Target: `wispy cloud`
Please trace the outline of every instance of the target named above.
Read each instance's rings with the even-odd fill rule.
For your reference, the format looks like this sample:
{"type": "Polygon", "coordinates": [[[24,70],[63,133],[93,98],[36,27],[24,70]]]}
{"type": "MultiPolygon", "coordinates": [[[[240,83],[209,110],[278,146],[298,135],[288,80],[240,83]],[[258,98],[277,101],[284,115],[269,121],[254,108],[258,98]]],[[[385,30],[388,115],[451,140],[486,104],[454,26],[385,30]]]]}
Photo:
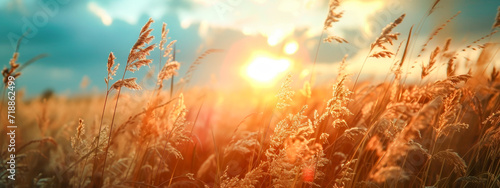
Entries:
{"type": "Polygon", "coordinates": [[[87,8],[88,6],[89,11],[91,12],[100,18],[104,25],[108,26],[112,24],[113,20],[113,18],[109,15],[107,11],[98,5],[97,3],[93,2],[89,2],[87,8]]]}
{"type": "MultiPolygon", "coordinates": [[[[88,3],[90,11],[100,17],[104,24],[110,24],[114,20],[122,20],[130,24],[136,24],[142,15],[158,19],[170,13],[177,14],[182,27],[187,28],[195,24],[200,24],[199,34],[203,37],[210,34],[211,29],[220,29],[220,28],[237,30],[247,35],[262,35],[270,38],[270,43],[277,43],[290,36],[298,29],[308,29],[311,37],[319,35],[322,29],[323,21],[327,13],[328,5],[328,0],[254,0],[250,1],[238,0],[194,0],[180,1],[172,0],[168,1],[156,0],[144,0],[138,3],[134,0],[127,0],[115,1],[113,0],[98,4],[93,2],[88,3]]],[[[342,7],[345,11],[345,17],[333,28],[332,32],[339,34],[343,33],[346,29],[358,29],[362,30],[369,25],[368,19],[384,6],[386,1],[380,0],[345,0],[342,7]]]]}
{"type": "MultiPolygon", "coordinates": [[[[191,23],[200,22],[207,25],[210,28],[227,28],[239,30],[248,35],[260,34],[270,38],[270,44],[275,44],[292,35],[298,29],[305,29],[309,30],[310,37],[316,36],[321,33],[323,21],[327,13],[328,5],[328,0],[298,0],[276,1],[263,0],[245,1],[238,1],[206,0],[198,2],[196,11],[186,12],[181,12],[179,16],[182,23],[191,23]]],[[[333,28],[332,32],[342,33],[347,29],[363,29],[368,23],[369,17],[381,9],[386,4],[381,0],[345,0],[342,7],[345,11],[345,17],[333,28]]]]}

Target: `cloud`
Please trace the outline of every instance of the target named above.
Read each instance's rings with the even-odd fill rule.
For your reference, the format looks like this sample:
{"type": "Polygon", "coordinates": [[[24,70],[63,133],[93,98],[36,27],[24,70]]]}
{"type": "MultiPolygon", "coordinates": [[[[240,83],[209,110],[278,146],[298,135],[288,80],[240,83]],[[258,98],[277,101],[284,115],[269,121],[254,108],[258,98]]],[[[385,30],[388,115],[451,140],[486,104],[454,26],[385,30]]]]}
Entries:
{"type": "MultiPolygon", "coordinates": [[[[182,1],[176,0],[142,0],[139,2],[135,0],[109,0],[99,4],[99,8],[103,7],[102,8],[112,19],[121,20],[133,25],[137,24],[138,20],[144,15],[152,18],[156,20],[169,13],[175,13],[179,11],[184,11],[189,10],[195,5],[194,0],[186,0],[182,1]]],[[[91,2],[89,4],[95,4],[97,3],[91,2]]]]}
{"type": "MultiPolygon", "coordinates": [[[[235,0],[198,0],[196,6],[196,10],[188,12],[179,12],[180,21],[184,23],[202,22],[212,28],[228,28],[238,30],[248,35],[260,34],[270,38],[268,43],[275,44],[292,35],[298,29],[304,28],[309,30],[309,37],[317,36],[321,33],[323,22],[327,13],[328,0],[278,0],[274,1],[256,0],[251,1],[235,0]]],[[[341,9],[345,10],[344,15],[340,22],[335,24],[331,31],[342,36],[346,29],[363,29],[368,23],[369,17],[373,15],[385,5],[385,1],[379,0],[344,0],[341,5],[341,9]]]]}
{"type": "MultiPolygon", "coordinates": [[[[138,20],[143,16],[151,17],[156,20],[161,18],[169,13],[173,13],[178,15],[182,28],[187,28],[197,23],[203,27],[198,31],[201,37],[212,34],[211,31],[219,29],[228,29],[237,30],[247,35],[262,35],[270,38],[270,43],[275,44],[280,42],[286,38],[291,36],[297,29],[308,29],[310,37],[317,36],[321,33],[323,22],[327,13],[328,5],[328,0],[253,0],[249,1],[241,0],[188,0],[184,1],[172,0],[143,0],[139,3],[135,0],[108,0],[98,4],[94,2],[89,2],[88,7],[90,11],[100,17],[105,25],[111,24],[113,20],[121,20],[131,24],[137,24],[138,20]]],[[[335,24],[331,31],[339,35],[343,35],[346,29],[358,29],[363,30],[369,22],[369,17],[373,15],[385,5],[385,1],[381,0],[343,0],[340,9],[345,10],[344,15],[340,22],[335,24]]]]}
{"type": "Polygon", "coordinates": [[[100,18],[104,25],[108,26],[112,24],[113,20],[106,10],[104,9],[94,2],[89,2],[87,8],[88,6],[89,11],[95,14],[96,15],[100,18]]]}

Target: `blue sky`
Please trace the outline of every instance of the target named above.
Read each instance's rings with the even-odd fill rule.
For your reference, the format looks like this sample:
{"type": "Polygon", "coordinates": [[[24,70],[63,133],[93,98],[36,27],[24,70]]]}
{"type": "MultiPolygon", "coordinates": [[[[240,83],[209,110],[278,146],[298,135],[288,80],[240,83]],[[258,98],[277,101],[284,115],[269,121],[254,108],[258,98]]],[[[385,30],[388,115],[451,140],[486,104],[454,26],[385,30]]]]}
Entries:
{"type": "MultiPolygon", "coordinates": [[[[225,49],[225,53],[215,54],[196,72],[193,85],[207,86],[214,77],[222,83],[244,82],[234,72],[242,59],[232,57],[238,50],[237,46],[251,46],[256,49],[279,53],[283,44],[293,39],[299,43],[303,64],[309,64],[313,57],[326,13],[328,1],[322,0],[247,0],[145,0],[141,1],[127,0],[108,0],[100,1],[78,0],[0,0],[0,56],[2,66],[6,66],[14,51],[12,41],[28,27],[34,28],[34,32],[21,45],[19,62],[22,63],[43,52],[49,55],[23,70],[23,74],[18,80],[18,86],[25,88],[29,96],[37,95],[48,88],[62,94],[73,94],[104,90],[105,66],[109,52],[113,52],[117,58],[117,62],[123,64],[131,47],[134,43],[143,24],[151,17],[155,20],[153,36],[160,36],[162,22],[167,23],[170,30],[169,36],[177,41],[177,60],[181,62],[180,76],[184,73],[191,62],[206,49],[213,48],[225,49]],[[85,89],[80,88],[80,82],[86,75],[90,80],[90,86],[85,89]],[[271,38],[279,41],[273,46],[267,41],[271,38]]],[[[410,0],[401,5],[398,1],[366,0],[346,0],[341,2],[345,11],[344,17],[330,31],[345,38],[351,42],[348,47],[335,44],[321,44],[317,64],[327,66],[337,63],[347,52],[354,62],[358,54],[380,33],[380,29],[403,13],[407,13],[407,18],[397,30],[405,36],[410,26],[418,23],[433,2],[429,0],[420,1],[410,0]]],[[[489,33],[497,11],[500,1],[496,0],[442,0],[438,6],[435,13],[428,18],[421,32],[421,38],[427,38],[429,33],[434,27],[443,23],[458,11],[463,11],[435,41],[438,43],[448,37],[453,37],[457,45],[463,45],[489,33]]],[[[153,65],[158,65],[159,53],[157,49],[152,53],[153,65]]],[[[129,75],[141,78],[146,74],[146,70],[129,75]]],[[[497,37],[490,40],[499,41],[497,37]]]]}

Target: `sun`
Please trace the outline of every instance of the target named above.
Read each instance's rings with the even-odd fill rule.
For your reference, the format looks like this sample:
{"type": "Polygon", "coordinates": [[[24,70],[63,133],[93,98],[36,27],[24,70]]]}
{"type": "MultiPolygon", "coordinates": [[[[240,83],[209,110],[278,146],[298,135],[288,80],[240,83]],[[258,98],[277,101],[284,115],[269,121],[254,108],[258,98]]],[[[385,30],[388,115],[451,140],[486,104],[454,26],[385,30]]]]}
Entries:
{"type": "Polygon", "coordinates": [[[299,47],[298,43],[295,41],[290,41],[292,42],[288,42],[284,47],[284,49],[283,49],[286,54],[291,55],[297,52],[297,51],[299,47]]]}
{"type": "Polygon", "coordinates": [[[290,60],[286,59],[277,59],[267,56],[260,55],[255,57],[249,64],[246,68],[246,73],[248,77],[255,81],[259,83],[268,83],[275,79],[280,73],[284,72],[289,69],[291,64],[290,60]]]}

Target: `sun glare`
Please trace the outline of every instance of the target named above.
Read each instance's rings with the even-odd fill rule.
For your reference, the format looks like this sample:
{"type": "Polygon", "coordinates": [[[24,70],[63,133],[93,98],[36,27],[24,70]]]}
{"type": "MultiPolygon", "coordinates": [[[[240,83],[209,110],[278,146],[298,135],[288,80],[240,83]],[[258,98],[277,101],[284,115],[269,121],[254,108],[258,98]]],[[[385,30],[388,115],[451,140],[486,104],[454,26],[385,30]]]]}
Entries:
{"type": "Polygon", "coordinates": [[[283,49],[286,54],[291,55],[297,52],[297,51],[299,47],[298,43],[295,41],[290,41],[292,42],[288,42],[285,46],[284,49],[283,49]]]}
{"type": "Polygon", "coordinates": [[[262,83],[266,83],[271,81],[275,78],[281,73],[285,71],[290,67],[291,63],[289,60],[285,59],[274,59],[270,57],[262,56],[258,56],[252,61],[251,62],[246,69],[246,72],[248,76],[249,77],[255,81],[262,83]]]}

